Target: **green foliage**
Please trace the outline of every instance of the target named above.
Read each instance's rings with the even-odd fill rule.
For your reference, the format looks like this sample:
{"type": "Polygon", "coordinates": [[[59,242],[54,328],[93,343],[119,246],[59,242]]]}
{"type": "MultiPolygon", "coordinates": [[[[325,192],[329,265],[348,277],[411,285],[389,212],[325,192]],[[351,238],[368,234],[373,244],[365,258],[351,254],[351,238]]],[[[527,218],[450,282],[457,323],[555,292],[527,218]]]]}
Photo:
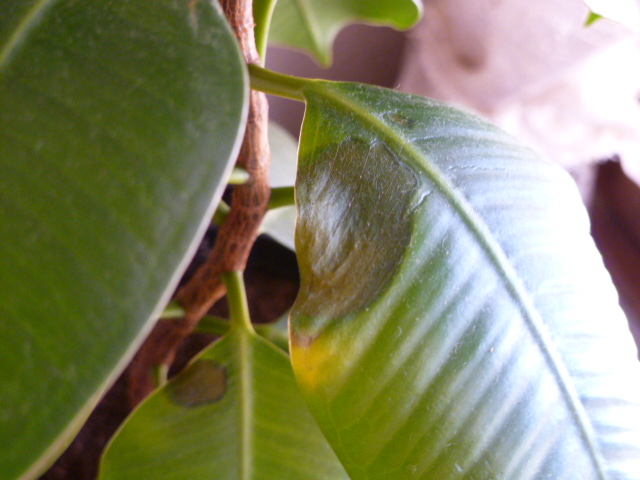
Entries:
{"type": "Polygon", "coordinates": [[[289,46],[307,51],[323,64],[327,65],[331,63],[331,45],[339,30],[348,23],[356,21],[391,26],[400,29],[408,29],[419,20],[423,4],[418,0],[288,0],[278,0],[274,11],[269,40],[274,43],[289,46]]]}
{"type": "Polygon", "coordinates": [[[0,273],[0,348],[1,354],[0,410],[0,479],[32,478],[61,452],[104,390],[128,361],[168,298],[206,226],[238,148],[237,141],[246,113],[246,73],[234,38],[219,11],[201,1],[193,11],[172,1],[147,2],[123,0],[25,2],[21,0],[3,2],[0,26],[0,247],[2,254],[0,273]]]}
{"type": "MultiPolygon", "coordinates": [[[[429,100],[363,85],[291,78],[250,66],[252,88],[305,101],[307,109],[298,157],[296,246],[303,281],[291,321],[291,358],[251,328],[239,273],[226,274],[232,323],[206,316],[200,327],[223,335],[137,409],[110,444],[101,471],[101,479],[343,479],[458,479],[469,478],[640,479],[640,397],[630,385],[639,373],[614,293],[589,237],[585,213],[568,176],[496,128],[472,116],[429,100]]],[[[3,261],[0,270],[0,479],[35,479],[68,442],[104,390],[126,364],[164,306],[213,213],[237,152],[247,110],[247,72],[234,37],[215,2],[116,0],[4,0],[0,22],[0,246],[3,261]]],[[[334,36],[345,23],[356,20],[407,28],[421,15],[419,1],[255,0],[257,47],[263,53],[268,39],[306,50],[326,64],[334,36]]],[[[276,164],[292,170],[293,140],[276,131],[271,140],[276,164]]],[[[266,336],[282,343],[283,324],[261,327],[266,336]]],[[[284,230],[270,217],[263,228],[276,237],[284,230]]],[[[289,183],[273,175],[273,186],[289,183]]]]}
{"type": "Polygon", "coordinates": [[[297,195],[299,214],[295,244],[303,283],[291,317],[291,355],[298,380],[313,412],[352,479],[517,478],[523,472],[535,472],[535,478],[637,478],[640,445],[633,438],[637,423],[628,423],[628,414],[639,407],[638,396],[628,396],[627,379],[637,374],[632,347],[624,336],[625,322],[592,241],[585,212],[573,182],[562,169],[540,158],[494,127],[467,114],[426,99],[363,85],[315,82],[302,89],[308,105],[300,144],[297,195]],[[602,377],[602,351],[610,352],[607,377],[602,377]],[[603,328],[604,317],[614,323],[603,328]]]}
{"type": "Polygon", "coordinates": [[[349,479],[310,414],[299,392],[288,357],[279,349],[256,334],[241,315],[234,319],[230,332],[207,349],[186,369],[148,399],[128,421],[108,449],[104,458],[101,480],[135,480],[146,478],[173,480],[214,478],[221,480],[243,478],[295,480],[349,479]]]}

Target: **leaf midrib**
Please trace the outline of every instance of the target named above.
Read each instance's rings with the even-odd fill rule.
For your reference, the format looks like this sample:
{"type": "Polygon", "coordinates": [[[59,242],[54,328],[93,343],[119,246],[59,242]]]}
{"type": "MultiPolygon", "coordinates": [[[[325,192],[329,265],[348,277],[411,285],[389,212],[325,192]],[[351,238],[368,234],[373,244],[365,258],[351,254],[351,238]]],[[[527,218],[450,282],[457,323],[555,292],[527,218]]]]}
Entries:
{"type": "Polygon", "coordinates": [[[333,85],[341,86],[332,82],[314,81],[307,84],[302,92],[307,99],[309,93],[319,95],[334,102],[351,115],[360,119],[365,125],[369,124],[372,128],[395,152],[402,151],[424,169],[426,175],[458,214],[460,218],[489,258],[508,293],[518,306],[527,326],[544,357],[579,427],[579,431],[591,454],[591,458],[600,478],[604,480],[607,478],[597,446],[590,428],[590,422],[583,411],[577,395],[570,389],[568,375],[561,368],[562,363],[548,347],[541,327],[543,323],[535,306],[521,284],[515,270],[506,257],[500,245],[494,239],[485,223],[475,212],[472,206],[447,180],[437,168],[421,160],[423,155],[414,145],[399,132],[372,115],[359,103],[340,93],[333,85]]]}
{"type": "Polygon", "coordinates": [[[253,448],[251,440],[253,436],[253,419],[254,409],[252,360],[253,342],[252,334],[239,328],[236,332],[238,339],[237,355],[240,372],[240,379],[239,418],[240,426],[239,430],[240,438],[240,457],[239,461],[240,473],[240,478],[244,480],[250,480],[253,476],[253,448]]]}

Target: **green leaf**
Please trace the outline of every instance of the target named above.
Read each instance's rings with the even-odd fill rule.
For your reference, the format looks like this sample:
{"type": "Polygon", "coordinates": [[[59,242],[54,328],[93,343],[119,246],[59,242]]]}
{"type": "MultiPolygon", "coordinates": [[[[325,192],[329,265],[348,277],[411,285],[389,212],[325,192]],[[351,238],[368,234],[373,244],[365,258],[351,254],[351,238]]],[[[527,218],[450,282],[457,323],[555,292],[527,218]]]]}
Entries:
{"type": "Polygon", "coordinates": [[[288,331],[290,311],[289,310],[274,322],[256,325],[256,329],[257,333],[284,351],[288,353],[289,349],[289,338],[288,331]]]}
{"type": "Polygon", "coordinates": [[[578,479],[640,479],[640,378],[635,351],[613,289],[589,235],[588,220],[572,180],[563,170],[539,157],[496,128],[472,116],[427,99],[355,84],[310,82],[300,89],[308,103],[301,139],[297,189],[298,218],[296,240],[302,286],[291,319],[291,352],[296,376],[313,413],[352,479],[578,479]]]}
{"type": "Polygon", "coordinates": [[[289,359],[279,348],[251,332],[232,327],[231,332],[203,352],[189,367],[154,394],[137,409],[111,443],[103,460],[100,480],[116,480],[253,479],[299,480],[324,479],[349,479],[305,405],[295,380],[289,359]]]}
{"type": "Polygon", "coordinates": [[[389,26],[403,30],[415,26],[421,15],[423,4],[418,0],[278,0],[271,22],[269,42],[305,50],[326,66],[330,64],[332,43],[340,29],[349,23],[358,22],[389,26]]]}
{"type": "MultiPolygon", "coordinates": [[[[291,134],[271,121],[269,125],[269,142],[272,156],[269,182],[271,187],[284,187],[291,186],[295,183],[297,164],[297,141],[291,134]]],[[[283,245],[294,250],[294,235],[296,211],[294,206],[286,206],[269,210],[265,216],[261,228],[261,233],[265,233],[283,245]]]]}
{"type": "Polygon", "coordinates": [[[598,19],[602,17],[607,18],[623,25],[635,32],[640,32],[640,7],[636,0],[584,0],[584,3],[588,6],[591,11],[590,15],[587,21],[587,25],[594,23],[598,19]]]}
{"type": "Polygon", "coordinates": [[[264,64],[265,61],[268,39],[271,22],[277,0],[253,0],[252,5],[254,22],[255,22],[254,32],[257,51],[264,64]]]}
{"type": "Polygon", "coordinates": [[[152,3],[136,0],[3,1],[0,22],[0,278],[0,479],[34,478],[62,451],[104,390],[129,359],[166,302],[205,229],[237,151],[246,111],[247,80],[240,51],[220,11],[209,3],[160,0],[152,3]]]}

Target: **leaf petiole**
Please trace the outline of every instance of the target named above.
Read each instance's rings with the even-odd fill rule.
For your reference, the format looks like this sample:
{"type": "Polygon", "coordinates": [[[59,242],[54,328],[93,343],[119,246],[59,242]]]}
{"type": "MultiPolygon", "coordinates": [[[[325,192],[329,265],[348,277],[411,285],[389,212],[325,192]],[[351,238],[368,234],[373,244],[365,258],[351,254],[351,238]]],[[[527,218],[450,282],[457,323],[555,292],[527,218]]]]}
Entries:
{"type": "Polygon", "coordinates": [[[153,372],[154,382],[157,389],[163,386],[167,383],[168,379],[169,365],[165,363],[163,363],[153,367],[153,372]]]}
{"type": "Polygon", "coordinates": [[[280,187],[272,188],[268,205],[269,210],[283,207],[295,205],[295,189],[292,185],[288,187],[280,187]]]}
{"type": "Polygon", "coordinates": [[[178,318],[184,317],[185,313],[184,309],[180,305],[177,301],[172,301],[165,307],[164,311],[160,315],[159,319],[162,320],[178,318]]]}
{"type": "Polygon", "coordinates": [[[227,298],[230,312],[231,328],[239,329],[246,332],[255,333],[254,329],[251,322],[242,272],[237,271],[222,273],[222,279],[227,289],[227,298]]]}
{"type": "Polygon", "coordinates": [[[230,211],[230,207],[227,203],[222,200],[221,199],[213,216],[212,221],[215,225],[219,227],[223,224],[227,217],[230,211]]]}
{"type": "Polygon", "coordinates": [[[245,168],[235,167],[232,172],[228,182],[231,185],[241,185],[246,183],[249,179],[249,174],[245,168]]]}
{"type": "Polygon", "coordinates": [[[281,74],[265,69],[254,64],[248,64],[251,88],[270,94],[305,102],[303,91],[305,87],[311,85],[315,80],[281,74]]]}

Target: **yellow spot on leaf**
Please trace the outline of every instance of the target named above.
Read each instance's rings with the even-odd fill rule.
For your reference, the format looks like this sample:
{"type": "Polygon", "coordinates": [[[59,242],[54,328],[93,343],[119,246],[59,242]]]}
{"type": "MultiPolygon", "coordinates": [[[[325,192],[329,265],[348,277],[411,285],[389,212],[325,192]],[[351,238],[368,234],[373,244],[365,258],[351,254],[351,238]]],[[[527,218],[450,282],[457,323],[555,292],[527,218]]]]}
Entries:
{"type": "Polygon", "coordinates": [[[321,335],[315,339],[305,336],[300,336],[292,338],[291,353],[292,360],[298,381],[302,388],[313,391],[321,387],[327,387],[331,381],[336,379],[337,371],[336,359],[337,351],[335,343],[331,341],[331,337],[325,335],[321,335]]]}

